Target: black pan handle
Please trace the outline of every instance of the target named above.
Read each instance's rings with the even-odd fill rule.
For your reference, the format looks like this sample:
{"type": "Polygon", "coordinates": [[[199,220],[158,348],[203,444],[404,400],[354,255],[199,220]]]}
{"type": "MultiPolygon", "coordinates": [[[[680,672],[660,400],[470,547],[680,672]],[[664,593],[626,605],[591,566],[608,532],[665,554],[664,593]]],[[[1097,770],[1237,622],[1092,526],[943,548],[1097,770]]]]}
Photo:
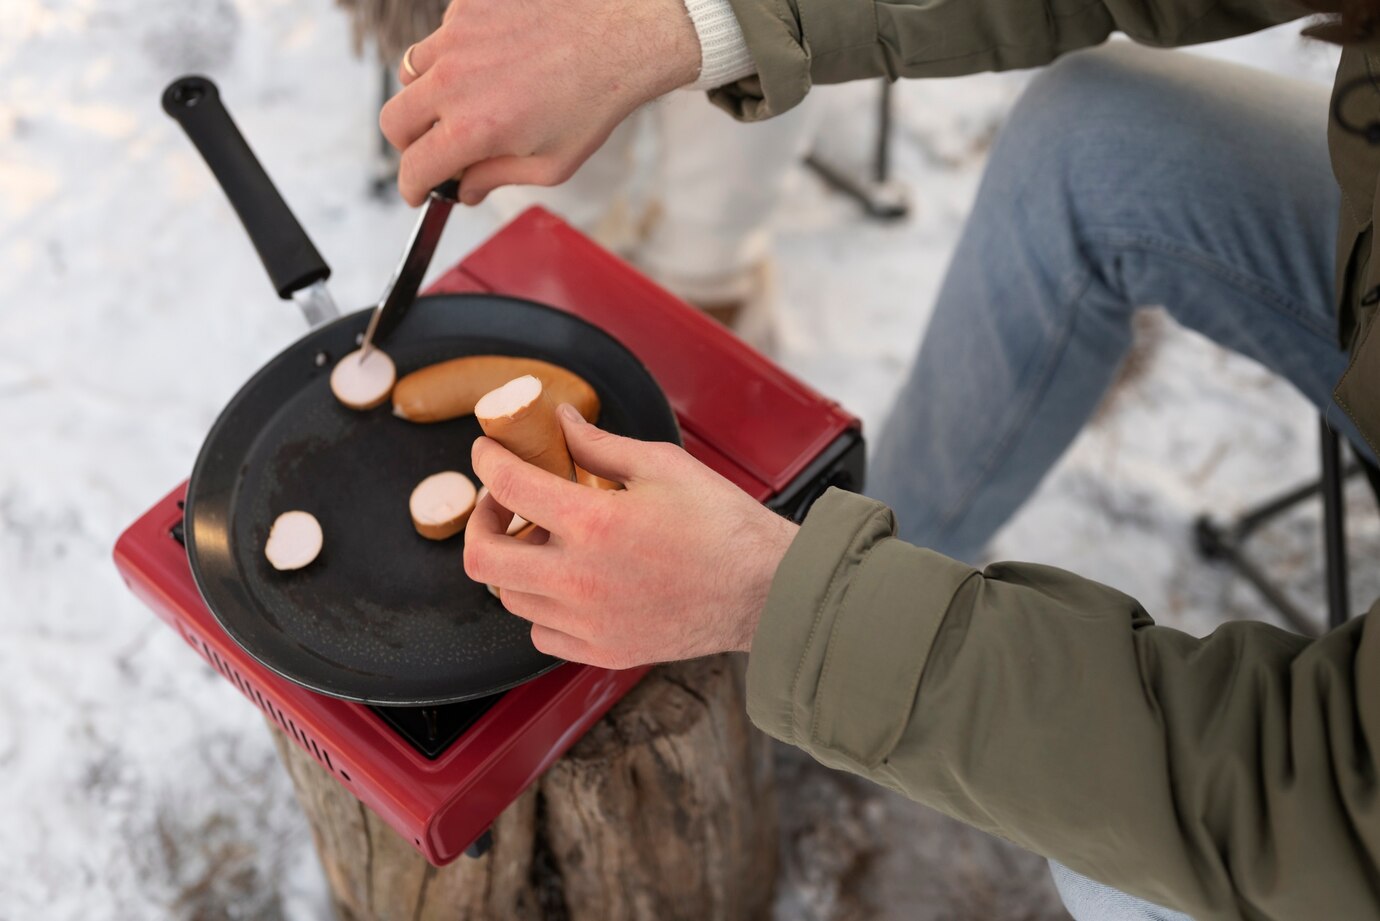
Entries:
{"type": "Polygon", "coordinates": [[[180,124],[207,163],[237,213],[280,297],[287,299],[295,292],[330,276],[330,270],[261,165],[223,105],[216,85],[204,76],[188,75],[171,82],[162,95],[162,108],[180,124]]]}

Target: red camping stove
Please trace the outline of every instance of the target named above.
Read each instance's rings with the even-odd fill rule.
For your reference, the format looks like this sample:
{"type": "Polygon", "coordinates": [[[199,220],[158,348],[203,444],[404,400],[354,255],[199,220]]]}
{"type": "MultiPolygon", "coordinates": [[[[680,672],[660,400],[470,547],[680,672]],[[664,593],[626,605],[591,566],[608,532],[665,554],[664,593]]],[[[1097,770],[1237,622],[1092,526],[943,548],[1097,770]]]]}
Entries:
{"type": "MultiPolygon", "coordinates": [[[[358,798],[436,865],[488,849],[491,822],[647,672],[645,667],[618,672],[569,663],[497,696],[439,707],[386,709],[312,693],[274,674],[241,650],[222,630],[201,599],[181,543],[183,483],[126,530],[114,548],[115,561],[128,586],[235,687],[358,798]]],[[[828,485],[856,489],[862,486],[864,450],[859,421],[797,380],[551,214],[534,207],[502,229],[431,286],[430,293],[487,292],[526,298],[567,310],[607,330],[637,355],[663,387],[678,417],[687,450],[772,509],[798,520],[828,485]]]]}

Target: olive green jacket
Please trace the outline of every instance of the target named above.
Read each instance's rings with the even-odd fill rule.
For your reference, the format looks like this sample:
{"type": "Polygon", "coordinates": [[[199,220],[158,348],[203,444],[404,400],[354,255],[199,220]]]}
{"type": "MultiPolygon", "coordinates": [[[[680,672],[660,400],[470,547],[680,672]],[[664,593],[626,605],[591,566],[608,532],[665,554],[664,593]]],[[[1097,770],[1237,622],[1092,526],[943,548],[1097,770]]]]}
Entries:
{"type": "MultiPolygon", "coordinates": [[[[779,569],[748,660],[749,711],[758,727],[829,765],[853,771],[1119,888],[1188,913],[1196,919],[1380,919],[1380,622],[1365,616],[1313,642],[1259,623],[1231,623],[1202,640],[1157,625],[1131,597],[1070,573],[1044,566],[1004,563],[980,571],[895,539],[891,513],[875,502],[832,490],[813,509],[779,569]]],[[[1119,30],[1148,45],[1189,44],[1243,33],[1301,16],[1298,6],[1267,0],[732,0],[759,74],[713,92],[716,101],[745,119],[765,118],[797,104],[812,84],[878,76],[917,77],[1040,65],[1119,30]]],[[[1380,443],[1380,333],[1371,335],[1380,268],[1371,231],[1380,149],[1334,126],[1330,143],[1343,198],[1338,254],[1339,335],[1354,357],[1336,397],[1373,445],[1380,443]]],[[[1370,84],[1346,97],[1343,115],[1353,124],[1380,120],[1380,93],[1370,84]]],[[[1352,48],[1343,53],[1339,87],[1380,67],[1380,58],[1352,48]]]]}

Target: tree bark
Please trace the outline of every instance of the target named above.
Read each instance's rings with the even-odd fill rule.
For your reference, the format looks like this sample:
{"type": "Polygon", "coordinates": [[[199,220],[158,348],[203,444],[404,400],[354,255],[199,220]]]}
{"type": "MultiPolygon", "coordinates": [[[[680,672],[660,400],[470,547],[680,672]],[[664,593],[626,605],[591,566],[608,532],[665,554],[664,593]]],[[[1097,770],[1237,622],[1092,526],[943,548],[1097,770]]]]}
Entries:
{"type": "Polygon", "coordinates": [[[463,858],[437,869],[277,730],[274,739],[308,818],[337,912],[342,921],[482,921],[620,921],[624,919],[756,921],[770,917],[777,863],[777,824],[769,743],[746,720],[742,657],[720,656],[657,667],[494,822],[494,848],[481,859],[463,858]]]}

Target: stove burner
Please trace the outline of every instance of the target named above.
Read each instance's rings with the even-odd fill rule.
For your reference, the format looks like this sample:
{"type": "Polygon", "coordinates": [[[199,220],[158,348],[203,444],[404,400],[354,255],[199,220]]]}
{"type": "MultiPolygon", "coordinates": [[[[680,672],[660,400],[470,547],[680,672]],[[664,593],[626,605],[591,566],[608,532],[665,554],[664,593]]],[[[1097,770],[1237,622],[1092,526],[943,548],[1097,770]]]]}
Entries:
{"type": "Polygon", "coordinates": [[[502,694],[472,700],[432,707],[391,707],[369,706],[372,710],[425,757],[433,761],[440,755],[502,698],[502,694]]]}

